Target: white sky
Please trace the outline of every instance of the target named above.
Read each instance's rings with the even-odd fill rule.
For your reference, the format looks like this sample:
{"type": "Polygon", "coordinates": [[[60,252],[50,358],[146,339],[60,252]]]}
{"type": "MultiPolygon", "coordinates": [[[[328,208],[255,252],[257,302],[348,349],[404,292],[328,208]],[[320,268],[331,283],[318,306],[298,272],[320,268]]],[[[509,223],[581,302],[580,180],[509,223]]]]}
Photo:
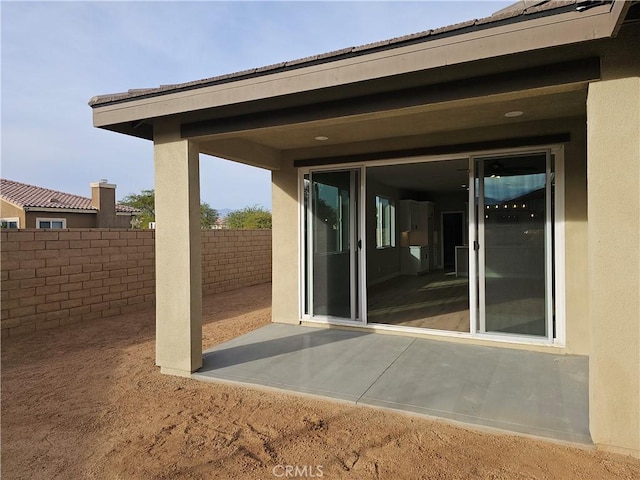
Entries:
{"type": "MultiPolygon", "coordinates": [[[[118,185],[117,198],[153,187],[153,154],[151,142],[94,128],[88,100],[96,95],[201,79],[381,40],[489,15],[513,2],[482,1],[344,2],[333,1],[311,2],[262,1],[141,2],[10,2],[0,2],[1,32],[1,177],[85,196],[90,196],[89,183],[105,178],[118,185]]],[[[267,171],[201,155],[201,199],[218,209],[260,205],[271,209],[270,175],[267,171]]]]}

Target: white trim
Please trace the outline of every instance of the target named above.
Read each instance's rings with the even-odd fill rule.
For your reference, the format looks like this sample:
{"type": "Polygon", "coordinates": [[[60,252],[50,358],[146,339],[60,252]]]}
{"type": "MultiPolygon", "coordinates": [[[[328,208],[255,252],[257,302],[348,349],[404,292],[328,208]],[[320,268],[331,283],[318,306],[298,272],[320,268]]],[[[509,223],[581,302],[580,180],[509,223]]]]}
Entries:
{"type": "Polygon", "coordinates": [[[358,297],[360,301],[359,310],[359,317],[361,325],[366,326],[368,319],[368,313],[367,292],[368,288],[367,283],[367,254],[366,203],[367,199],[366,194],[366,168],[359,166],[359,176],[360,180],[359,189],[359,202],[357,216],[359,233],[359,237],[362,247],[358,249],[358,261],[360,280],[359,285],[360,289],[358,297]]]}
{"type": "MultiPolygon", "coordinates": [[[[62,222],[62,226],[61,229],[66,229],[67,227],[67,219],[65,218],[56,218],[50,217],[52,218],[44,217],[37,217],[36,220],[36,228],[39,229],[46,229],[40,226],[41,221],[42,222],[62,222]]],[[[53,229],[53,227],[50,228],[53,229]]]]}
{"type": "Polygon", "coordinates": [[[418,336],[431,337],[444,337],[452,339],[477,340],[488,343],[492,342],[506,344],[529,345],[554,349],[560,349],[565,347],[563,345],[551,344],[545,339],[539,340],[543,337],[514,336],[506,334],[472,334],[464,332],[429,329],[418,327],[400,326],[388,324],[372,323],[361,325],[330,317],[316,317],[312,318],[305,316],[300,319],[301,322],[314,324],[365,329],[374,331],[389,332],[404,334],[414,334],[418,336]]]}
{"type": "Polygon", "coordinates": [[[304,195],[304,179],[305,173],[298,169],[298,181],[297,185],[298,197],[298,210],[297,208],[298,221],[297,235],[298,255],[298,318],[302,319],[305,314],[304,309],[304,300],[306,296],[304,289],[307,283],[306,279],[304,279],[306,261],[304,245],[304,238],[306,231],[304,220],[304,212],[305,208],[304,195]]]}
{"type": "MultiPolygon", "coordinates": [[[[478,168],[477,178],[481,179],[478,183],[478,206],[474,204],[475,218],[477,222],[476,244],[474,244],[474,252],[477,252],[477,258],[474,254],[474,263],[478,265],[477,272],[477,276],[470,277],[470,286],[474,284],[476,278],[477,278],[478,294],[477,302],[478,308],[479,326],[477,334],[486,334],[486,262],[485,239],[485,210],[484,206],[485,202],[484,179],[484,162],[481,157],[477,162],[478,168]],[[475,249],[475,245],[478,245],[478,250],[475,249]]],[[[479,159],[471,157],[474,162],[479,159]]]]}
{"type": "Polygon", "coordinates": [[[469,300],[470,322],[470,335],[475,336],[478,330],[478,293],[476,288],[477,264],[477,252],[476,247],[477,243],[476,232],[476,223],[475,218],[476,214],[475,201],[475,160],[473,156],[469,156],[468,162],[469,168],[468,183],[469,187],[468,204],[468,241],[469,245],[468,262],[468,276],[469,300]]]}
{"type": "MultiPolygon", "coordinates": [[[[349,204],[350,278],[350,309],[351,319],[340,319],[351,325],[363,325],[366,320],[366,294],[362,293],[367,289],[361,287],[366,278],[366,265],[361,252],[366,252],[366,223],[360,220],[364,218],[364,201],[366,194],[364,187],[364,168],[360,165],[341,166],[341,168],[319,168],[311,167],[298,169],[298,213],[299,217],[298,250],[304,250],[303,245],[305,234],[308,237],[313,228],[312,221],[313,174],[324,172],[350,172],[349,204]],[[304,225],[304,201],[300,201],[304,194],[304,175],[309,175],[309,190],[306,229],[304,225]],[[357,228],[359,228],[363,246],[362,251],[358,247],[357,228]],[[358,306],[356,299],[361,300],[358,306]],[[360,268],[355,268],[356,262],[360,268]],[[360,274],[361,281],[357,281],[360,274]]],[[[300,318],[304,318],[304,304],[305,294],[308,301],[308,317],[313,318],[320,318],[313,314],[313,292],[312,283],[308,280],[313,278],[313,238],[308,238],[308,251],[306,257],[302,251],[298,257],[300,261],[298,272],[299,280],[299,292],[298,307],[300,318]],[[304,260],[308,260],[309,272],[305,275],[304,260]]]]}
{"type": "Polygon", "coordinates": [[[351,170],[349,176],[349,217],[348,221],[349,229],[349,248],[350,266],[349,270],[350,280],[350,316],[351,320],[358,320],[357,316],[358,308],[356,302],[359,297],[357,289],[362,290],[358,277],[359,272],[357,268],[359,251],[357,243],[357,232],[359,216],[356,210],[360,205],[356,198],[360,191],[358,184],[359,178],[355,170],[351,170]],[[356,187],[358,187],[358,191],[356,194],[356,187]]]}
{"type": "Polygon", "coordinates": [[[306,173],[310,171],[322,171],[327,170],[334,171],[347,170],[365,167],[390,166],[402,164],[428,163],[449,160],[465,160],[471,157],[492,157],[525,154],[533,152],[542,153],[553,148],[557,148],[561,145],[535,145],[512,148],[506,148],[491,150],[473,150],[451,154],[429,155],[425,155],[366,161],[344,163],[326,164],[315,166],[298,167],[298,169],[306,173]]]}
{"type": "MultiPolygon", "coordinates": [[[[551,301],[553,281],[557,281],[557,272],[553,269],[552,244],[550,221],[551,213],[550,156],[551,151],[555,149],[563,149],[561,145],[552,146],[530,147],[524,150],[518,148],[518,153],[514,151],[495,154],[488,152],[478,156],[474,160],[482,160],[487,158],[506,157],[540,153],[546,155],[545,170],[546,175],[545,188],[545,208],[546,212],[545,221],[545,297],[546,335],[537,338],[544,339],[545,344],[554,344],[553,329],[553,305],[551,301]]],[[[479,296],[478,301],[480,327],[476,333],[478,336],[489,335],[516,337],[527,337],[523,335],[512,335],[499,332],[486,332],[486,313],[484,309],[485,287],[484,268],[479,268],[480,277],[478,282],[479,296]]],[[[477,237],[484,240],[484,207],[482,213],[476,208],[478,222],[477,237]]],[[[478,265],[484,265],[484,244],[481,244],[478,253],[478,265]]],[[[484,206],[484,182],[479,182],[480,190],[479,206],[484,206]]],[[[480,161],[478,177],[484,178],[484,162],[480,161]]],[[[475,184],[475,178],[469,180],[470,184],[475,184]]],[[[556,314],[556,329],[559,322],[556,314]]],[[[476,262],[470,262],[470,267],[476,262]]],[[[561,327],[566,330],[566,324],[561,327]]],[[[562,254],[564,262],[564,249],[562,254]]],[[[470,280],[470,290],[472,285],[470,280]]],[[[556,189],[556,198],[558,193],[556,189]]],[[[556,245],[556,253],[558,249],[556,245]]]]}
{"type": "Polygon", "coordinates": [[[313,204],[313,175],[311,171],[309,173],[309,186],[307,212],[307,222],[306,226],[307,244],[308,271],[307,272],[306,282],[308,298],[308,315],[313,318],[314,314],[313,309],[314,301],[313,283],[314,271],[314,263],[313,259],[314,251],[313,253],[314,247],[312,230],[313,222],[312,216],[313,204]]]}
{"type": "MultiPolygon", "coordinates": [[[[311,181],[311,172],[330,171],[360,170],[361,202],[358,214],[363,244],[360,259],[361,282],[360,297],[361,301],[360,318],[355,321],[326,316],[304,315],[304,265],[301,260],[299,271],[300,286],[299,291],[300,321],[323,324],[426,335],[472,339],[493,342],[541,346],[562,347],[566,345],[565,251],[564,186],[565,177],[564,164],[564,147],[560,145],[546,145],[494,150],[486,150],[443,155],[401,158],[343,164],[335,164],[298,168],[298,196],[302,201],[304,175],[308,174],[311,181]],[[367,293],[366,272],[366,167],[430,162],[448,160],[458,160],[468,158],[469,164],[468,226],[469,260],[469,290],[470,332],[457,332],[382,324],[367,324],[367,293]],[[537,153],[556,154],[555,173],[556,177],[555,186],[555,296],[556,339],[552,341],[547,337],[505,334],[496,332],[484,333],[478,330],[477,294],[473,280],[477,274],[477,267],[475,259],[474,241],[477,241],[475,227],[475,162],[477,158],[537,153]]],[[[300,201],[299,216],[303,211],[304,202],[300,201]]],[[[299,249],[303,247],[301,234],[299,231],[299,249]]],[[[550,323],[549,328],[549,337],[554,334],[550,323]]],[[[298,222],[302,227],[302,217],[298,222]]],[[[303,252],[298,258],[303,259],[303,252]]]]}
{"type": "MultiPolygon", "coordinates": [[[[7,222],[7,223],[11,222],[15,222],[16,224],[16,229],[20,229],[20,218],[18,217],[2,217],[1,219],[0,217],[0,222],[7,222]]],[[[14,228],[8,227],[6,228],[8,229],[12,229],[14,228]]]]}
{"type": "Polygon", "coordinates": [[[554,318],[553,289],[554,282],[553,255],[553,239],[552,234],[553,228],[552,221],[553,217],[552,212],[552,181],[551,158],[550,150],[546,152],[545,177],[545,272],[545,296],[546,318],[547,337],[549,342],[553,343],[554,318]]]}
{"type": "Polygon", "coordinates": [[[395,219],[396,215],[395,202],[387,196],[378,193],[374,193],[375,202],[376,202],[375,212],[376,216],[375,229],[375,233],[376,249],[381,250],[391,248],[395,248],[396,228],[396,224],[395,219]],[[388,231],[389,241],[388,245],[385,244],[383,232],[384,232],[385,220],[386,218],[388,221],[388,231]],[[388,209],[385,214],[384,201],[386,201],[388,209]]]}
{"type": "Polygon", "coordinates": [[[555,318],[556,332],[554,344],[561,346],[566,346],[566,251],[565,194],[565,173],[564,150],[564,146],[559,146],[551,149],[551,153],[555,155],[555,198],[555,217],[554,221],[555,227],[555,250],[555,272],[555,318]]]}

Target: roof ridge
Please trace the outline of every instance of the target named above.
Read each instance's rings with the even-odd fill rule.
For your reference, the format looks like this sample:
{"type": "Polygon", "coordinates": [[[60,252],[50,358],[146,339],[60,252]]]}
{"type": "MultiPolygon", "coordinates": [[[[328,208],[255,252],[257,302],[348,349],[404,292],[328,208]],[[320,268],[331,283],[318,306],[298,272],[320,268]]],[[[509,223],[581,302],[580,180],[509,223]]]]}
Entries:
{"type": "Polygon", "coordinates": [[[0,178],[0,196],[5,196],[2,191],[5,183],[7,182],[20,185],[26,187],[34,188],[40,190],[53,193],[51,194],[58,194],[75,197],[81,199],[85,199],[92,200],[88,197],[85,197],[77,194],[65,192],[35,185],[8,179],[4,178],[0,178]]]}

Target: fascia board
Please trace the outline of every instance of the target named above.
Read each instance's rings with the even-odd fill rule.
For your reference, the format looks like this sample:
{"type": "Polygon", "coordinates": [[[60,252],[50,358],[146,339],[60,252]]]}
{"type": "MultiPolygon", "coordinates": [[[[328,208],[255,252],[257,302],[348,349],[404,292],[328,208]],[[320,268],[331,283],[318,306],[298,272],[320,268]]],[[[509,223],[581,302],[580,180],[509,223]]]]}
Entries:
{"type": "Polygon", "coordinates": [[[314,90],[463,63],[563,45],[610,37],[615,26],[612,16],[610,5],[602,5],[583,12],[570,12],[496,27],[372,53],[360,56],[273,74],[185,91],[165,94],[153,97],[93,107],[93,124],[97,127],[174,115],[215,107],[314,90]]]}
{"type": "Polygon", "coordinates": [[[628,11],[632,4],[632,1],[618,0],[614,2],[614,3],[611,9],[611,24],[612,36],[616,36],[625,18],[628,11]]]}
{"type": "Polygon", "coordinates": [[[41,212],[64,213],[75,213],[92,214],[96,214],[99,212],[96,210],[77,209],[71,208],[61,208],[39,207],[24,207],[24,212],[41,212]]]}

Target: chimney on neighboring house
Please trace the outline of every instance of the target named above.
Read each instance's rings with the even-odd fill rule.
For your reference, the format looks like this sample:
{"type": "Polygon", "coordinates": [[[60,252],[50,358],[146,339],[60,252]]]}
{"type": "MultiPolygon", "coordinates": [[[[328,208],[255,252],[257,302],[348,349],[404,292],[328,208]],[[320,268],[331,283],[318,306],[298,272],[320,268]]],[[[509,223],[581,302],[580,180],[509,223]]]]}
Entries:
{"type": "Polygon", "coordinates": [[[107,179],[100,179],[100,181],[95,183],[90,183],[92,194],[92,206],[98,210],[96,222],[96,228],[113,228],[117,226],[116,222],[115,199],[115,193],[116,185],[108,183],[107,179]]]}

